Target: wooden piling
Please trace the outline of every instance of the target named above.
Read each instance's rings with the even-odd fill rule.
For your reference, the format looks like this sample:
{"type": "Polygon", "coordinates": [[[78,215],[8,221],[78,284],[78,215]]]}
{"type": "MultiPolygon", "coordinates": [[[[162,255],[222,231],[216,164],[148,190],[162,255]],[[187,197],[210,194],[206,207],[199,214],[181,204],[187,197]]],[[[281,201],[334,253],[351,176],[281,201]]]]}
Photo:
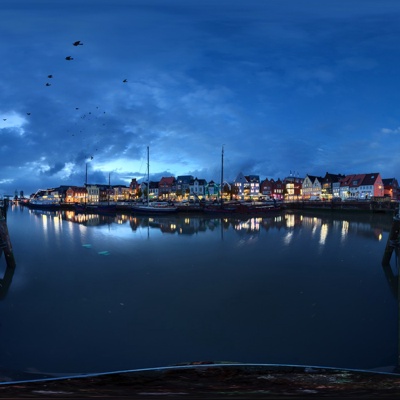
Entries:
{"type": "Polygon", "coordinates": [[[394,248],[398,248],[399,244],[400,222],[400,216],[396,215],[393,219],[391,230],[386,244],[384,255],[382,261],[382,265],[387,265],[391,262],[390,261],[394,248]]]}
{"type": "Polygon", "coordinates": [[[8,267],[14,268],[16,264],[12,248],[11,242],[5,217],[0,215],[0,247],[4,253],[6,261],[8,267]]]}

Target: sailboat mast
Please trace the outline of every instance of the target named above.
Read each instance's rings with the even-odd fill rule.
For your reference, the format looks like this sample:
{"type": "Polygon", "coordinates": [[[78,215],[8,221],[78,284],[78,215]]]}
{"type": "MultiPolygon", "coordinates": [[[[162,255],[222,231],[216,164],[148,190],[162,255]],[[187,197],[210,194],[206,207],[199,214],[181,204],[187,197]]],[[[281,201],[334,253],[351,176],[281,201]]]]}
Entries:
{"type": "Polygon", "coordinates": [[[109,174],[109,180],[108,184],[109,188],[108,186],[108,192],[107,190],[108,196],[107,196],[108,198],[108,206],[110,203],[110,192],[111,188],[110,183],[110,172],[109,174]]]}
{"type": "Polygon", "coordinates": [[[221,161],[221,186],[220,191],[221,189],[221,200],[222,202],[223,188],[223,182],[224,166],[224,146],[222,146],[221,161]]]}
{"type": "Polygon", "coordinates": [[[147,173],[148,177],[147,178],[147,185],[148,183],[147,190],[147,204],[149,207],[149,198],[150,186],[149,169],[149,146],[147,146],[147,173]]]}

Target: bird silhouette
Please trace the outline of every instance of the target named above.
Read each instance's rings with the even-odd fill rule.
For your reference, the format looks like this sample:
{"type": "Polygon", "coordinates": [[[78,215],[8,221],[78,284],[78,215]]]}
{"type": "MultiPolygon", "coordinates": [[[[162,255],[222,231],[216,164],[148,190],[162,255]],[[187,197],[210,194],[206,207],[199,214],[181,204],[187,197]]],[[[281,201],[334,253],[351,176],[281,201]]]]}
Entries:
{"type": "Polygon", "coordinates": [[[48,78],[53,78],[53,75],[49,74],[51,75],[48,75],[48,78]]]}
{"type": "Polygon", "coordinates": [[[124,78],[123,83],[127,83],[128,82],[126,78],[125,80],[124,78]]]}
{"type": "Polygon", "coordinates": [[[51,84],[50,83],[46,83],[46,86],[51,86],[51,84]]]}
{"type": "Polygon", "coordinates": [[[27,112],[27,115],[31,115],[31,112],[27,112]]]}
{"type": "Polygon", "coordinates": [[[83,43],[82,42],[78,40],[79,41],[75,41],[73,44],[74,46],[83,45],[83,43]]]}
{"type": "Polygon", "coordinates": [[[68,56],[64,59],[69,60],[73,60],[73,57],[72,56],[68,56]]]}

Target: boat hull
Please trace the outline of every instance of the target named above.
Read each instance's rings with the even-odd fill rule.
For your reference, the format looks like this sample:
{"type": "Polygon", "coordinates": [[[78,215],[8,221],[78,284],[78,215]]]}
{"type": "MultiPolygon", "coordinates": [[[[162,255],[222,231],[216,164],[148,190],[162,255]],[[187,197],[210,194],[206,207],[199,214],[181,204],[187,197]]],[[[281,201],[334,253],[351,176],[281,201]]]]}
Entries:
{"type": "Polygon", "coordinates": [[[42,203],[44,204],[36,203],[28,203],[27,206],[32,209],[49,210],[60,210],[61,206],[58,202],[58,204],[50,204],[42,203]]]}
{"type": "Polygon", "coordinates": [[[166,214],[175,213],[179,210],[178,209],[177,207],[173,207],[165,206],[167,207],[161,206],[153,206],[140,205],[136,206],[132,206],[131,210],[133,213],[148,214],[166,214]]]}

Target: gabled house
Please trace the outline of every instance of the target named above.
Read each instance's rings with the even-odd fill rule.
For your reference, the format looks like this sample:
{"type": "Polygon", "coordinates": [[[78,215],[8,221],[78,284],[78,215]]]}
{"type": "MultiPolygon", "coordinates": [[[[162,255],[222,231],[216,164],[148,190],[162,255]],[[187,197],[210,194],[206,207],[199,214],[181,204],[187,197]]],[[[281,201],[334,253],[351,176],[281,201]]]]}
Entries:
{"type": "Polygon", "coordinates": [[[248,191],[249,191],[249,195],[251,198],[256,197],[258,197],[260,194],[260,179],[258,175],[249,175],[245,177],[247,181],[248,191]]]}
{"type": "Polygon", "coordinates": [[[90,203],[98,203],[100,198],[100,194],[99,187],[98,185],[90,184],[85,184],[87,192],[87,202],[90,203]]]}
{"type": "Polygon", "coordinates": [[[268,190],[272,191],[267,195],[274,199],[279,200],[283,200],[284,196],[285,189],[285,185],[279,178],[275,181],[272,177],[269,182],[270,183],[265,183],[264,187],[264,191],[268,191],[268,190]]]}
{"type": "Polygon", "coordinates": [[[159,196],[163,198],[170,198],[170,196],[176,192],[176,179],[173,177],[162,177],[160,181],[158,186],[159,188],[159,196]]]}
{"type": "Polygon", "coordinates": [[[284,194],[286,200],[291,201],[298,200],[302,198],[302,190],[303,178],[297,177],[290,175],[284,179],[283,183],[286,190],[284,194]]]}
{"type": "Polygon", "coordinates": [[[101,184],[103,185],[96,185],[98,186],[99,194],[99,201],[102,202],[106,202],[113,201],[114,199],[114,188],[109,185],[101,184]]]}
{"type": "Polygon", "coordinates": [[[321,196],[322,190],[322,186],[323,178],[318,176],[314,176],[307,174],[303,181],[302,185],[302,189],[303,199],[310,199],[312,195],[313,196],[321,196]]]}
{"type": "Polygon", "coordinates": [[[149,199],[158,198],[158,182],[150,181],[149,184],[149,191],[148,188],[148,182],[142,182],[140,186],[140,188],[142,195],[142,199],[146,199],[147,197],[147,192],[149,196],[149,199]]]}
{"type": "Polygon", "coordinates": [[[246,190],[248,186],[248,182],[246,178],[242,172],[240,172],[237,176],[234,181],[234,184],[236,188],[237,196],[240,198],[244,199],[246,192],[246,190]]]}
{"type": "Polygon", "coordinates": [[[195,197],[197,200],[197,198],[201,198],[205,196],[206,192],[207,181],[204,179],[200,179],[196,178],[190,181],[189,188],[190,195],[195,197]]]}
{"type": "Polygon", "coordinates": [[[384,187],[384,196],[389,198],[392,200],[399,200],[399,194],[400,196],[398,182],[396,178],[384,178],[386,179],[382,179],[382,180],[384,187]]]}
{"type": "Polygon", "coordinates": [[[149,198],[153,198],[157,199],[159,195],[159,191],[158,182],[150,181],[149,184],[149,198]]]}
{"type": "Polygon", "coordinates": [[[370,173],[366,174],[358,174],[348,175],[344,177],[341,181],[340,192],[340,197],[343,199],[349,198],[360,199],[369,199],[373,197],[383,197],[384,193],[384,187],[380,173],[370,173]]]}
{"type": "Polygon", "coordinates": [[[271,197],[278,200],[283,200],[284,198],[285,184],[278,178],[276,181],[273,179],[270,180],[271,184],[272,191],[272,195],[271,197]]]}
{"type": "Polygon", "coordinates": [[[207,197],[216,198],[220,196],[220,185],[211,180],[206,186],[206,195],[207,197]]]}
{"type": "Polygon", "coordinates": [[[272,197],[272,185],[271,181],[267,178],[261,182],[260,185],[260,193],[265,196],[272,197]]]}
{"type": "Polygon", "coordinates": [[[113,201],[125,201],[129,199],[129,191],[130,193],[129,187],[128,187],[124,185],[112,185],[111,189],[112,191],[112,197],[113,201]]]}
{"type": "Polygon", "coordinates": [[[340,180],[340,186],[339,193],[339,197],[343,200],[349,197],[350,195],[350,182],[353,175],[346,175],[345,177],[340,180]]]}
{"type": "Polygon", "coordinates": [[[83,203],[87,202],[87,191],[86,187],[85,187],[72,186],[67,189],[65,198],[65,202],[68,203],[83,203]]]}
{"type": "Polygon", "coordinates": [[[384,197],[384,187],[382,179],[380,173],[369,173],[364,175],[364,178],[361,183],[359,189],[359,197],[363,199],[369,199],[373,197],[384,197]]]}
{"type": "Polygon", "coordinates": [[[181,176],[176,177],[176,192],[177,196],[181,196],[184,197],[188,194],[190,193],[190,182],[195,178],[191,175],[185,175],[181,176]]]}
{"type": "Polygon", "coordinates": [[[237,196],[243,199],[246,197],[258,197],[260,193],[260,180],[258,175],[252,175],[244,176],[242,172],[238,174],[238,175],[234,181],[234,184],[236,188],[237,196]]]}
{"type": "Polygon", "coordinates": [[[353,175],[349,182],[349,197],[354,198],[360,198],[359,189],[360,186],[365,176],[365,174],[357,174],[353,175]]]}
{"type": "Polygon", "coordinates": [[[136,179],[137,178],[133,178],[129,186],[130,198],[136,198],[138,195],[139,189],[140,191],[140,186],[136,179]]]}
{"type": "Polygon", "coordinates": [[[321,198],[326,200],[330,200],[335,197],[339,197],[340,191],[340,180],[345,176],[341,174],[333,174],[326,172],[326,174],[322,181],[321,198]]]}

